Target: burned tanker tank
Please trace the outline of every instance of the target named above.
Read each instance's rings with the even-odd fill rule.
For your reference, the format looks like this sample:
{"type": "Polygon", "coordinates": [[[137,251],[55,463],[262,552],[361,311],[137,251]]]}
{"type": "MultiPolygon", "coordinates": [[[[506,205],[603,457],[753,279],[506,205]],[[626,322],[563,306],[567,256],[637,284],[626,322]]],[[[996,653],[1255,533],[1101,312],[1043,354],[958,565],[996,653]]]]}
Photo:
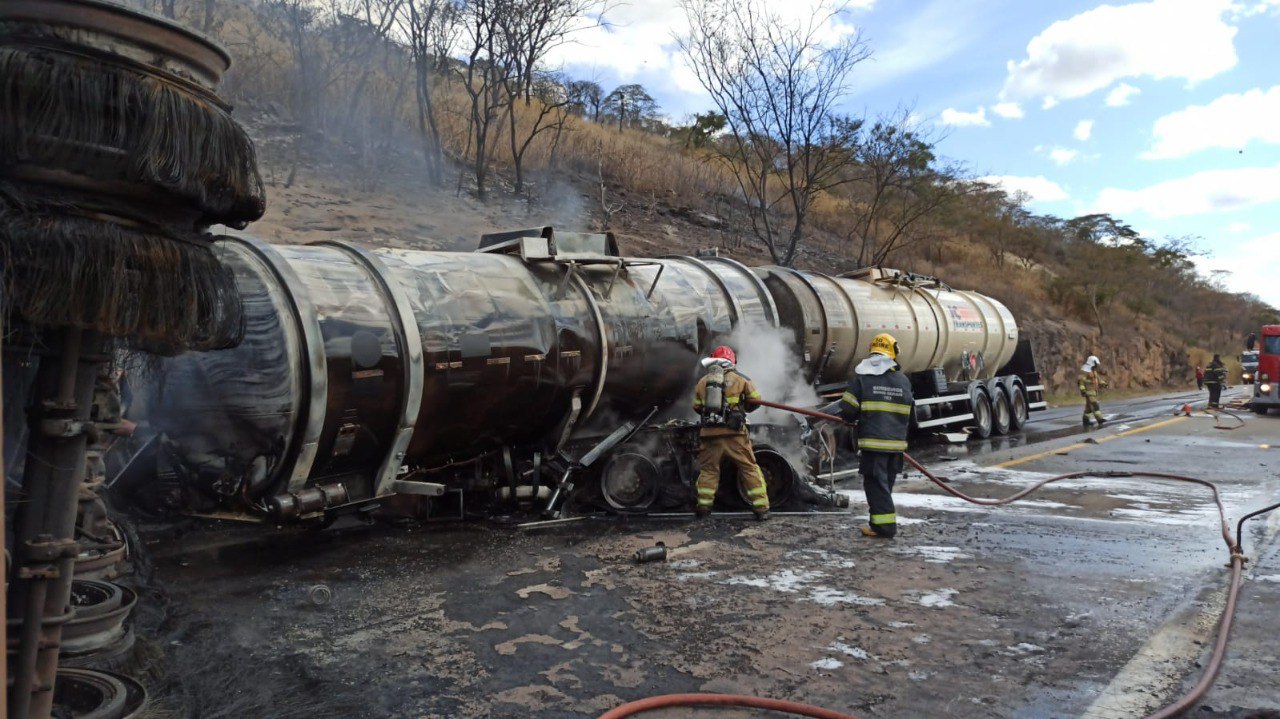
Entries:
{"type": "MultiPolygon", "coordinates": [[[[699,359],[721,342],[736,343],[768,400],[818,402],[820,391],[840,388],[875,333],[892,331],[902,344],[902,362],[930,404],[955,422],[973,420],[971,395],[1005,403],[1018,396],[1023,412],[1039,398],[1034,373],[1010,370],[1018,345],[1016,322],[1001,303],[974,293],[953,291],[935,280],[879,270],[840,278],[776,267],[750,268],[724,257],[623,258],[612,235],[567,233],[544,228],[484,236],[475,253],[366,250],[341,241],[282,247],[246,237],[224,239],[219,254],[235,274],[247,317],[245,339],[237,348],[188,354],[167,360],[150,386],[138,390],[157,439],[156,481],[128,480],[142,503],[181,500],[187,507],[275,519],[300,519],[371,507],[394,495],[428,496],[436,512],[526,508],[557,517],[568,504],[628,512],[689,507],[698,424],[689,404],[699,359]]],[[[755,414],[752,428],[773,504],[823,498],[807,484],[802,439],[809,429],[792,416],[755,414]]],[[[722,482],[722,504],[741,503],[733,481],[722,482]]]]}

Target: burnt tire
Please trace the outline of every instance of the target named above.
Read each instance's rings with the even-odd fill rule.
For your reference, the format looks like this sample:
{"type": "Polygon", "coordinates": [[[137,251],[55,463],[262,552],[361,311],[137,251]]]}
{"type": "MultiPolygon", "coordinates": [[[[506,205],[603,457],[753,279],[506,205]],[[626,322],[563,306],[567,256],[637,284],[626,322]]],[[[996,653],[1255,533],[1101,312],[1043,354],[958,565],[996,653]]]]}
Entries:
{"type": "Polygon", "coordinates": [[[975,394],[973,401],[973,412],[974,416],[972,425],[971,438],[986,439],[991,436],[993,427],[993,412],[991,400],[985,391],[980,391],[975,394]]]}
{"type": "Polygon", "coordinates": [[[996,435],[1002,436],[1009,433],[1012,423],[1012,408],[1006,391],[1002,388],[997,388],[994,392],[992,403],[992,432],[996,435]]]}
{"type": "Polygon", "coordinates": [[[644,512],[650,508],[658,496],[661,476],[658,468],[651,459],[642,454],[631,452],[621,452],[610,458],[600,475],[600,495],[611,511],[626,513],[644,512]]]}
{"type": "MultiPolygon", "coordinates": [[[[776,450],[767,446],[755,448],[755,458],[765,478],[767,494],[771,508],[778,508],[790,501],[793,495],[796,478],[796,471],[786,457],[776,450]]],[[[733,481],[740,499],[746,507],[750,507],[750,499],[741,483],[737,481],[737,472],[735,467],[733,473],[733,481]]]]}
{"type": "Polygon", "coordinates": [[[1020,430],[1024,428],[1029,420],[1029,408],[1026,393],[1022,386],[1015,385],[1010,396],[1010,406],[1011,410],[1010,419],[1010,426],[1013,431],[1020,430]]]}

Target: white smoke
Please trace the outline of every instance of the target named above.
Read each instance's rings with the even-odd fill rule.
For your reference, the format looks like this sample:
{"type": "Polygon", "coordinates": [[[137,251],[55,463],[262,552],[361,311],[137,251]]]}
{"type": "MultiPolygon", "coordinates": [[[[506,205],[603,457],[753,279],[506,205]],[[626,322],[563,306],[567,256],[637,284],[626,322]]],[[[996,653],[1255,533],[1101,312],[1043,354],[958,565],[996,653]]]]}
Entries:
{"type": "MultiPolygon", "coordinates": [[[[740,371],[751,379],[764,400],[804,408],[816,408],[826,403],[805,378],[802,349],[796,345],[794,335],[790,330],[747,323],[734,330],[723,342],[735,351],[740,371]]],[[[803,478],[809,475],[810,457],[803,443],[805,417],[788,411],[763,407],[749,414],[749,422],[765,431],[762,439],[784,455],[803,478]],[[781,431],[770,431],[771,425],[781,431]]]]}
{"type": "MultiPolygon", "coordinates": [[[[737,366],[753,383],[767,401],[814,409],[824,401],[805,378],[800,350],[795,344],[791,330],[745,323],[736,329],[724,341],[737,355],[737,366]]],[[[787,425],[794,422],[792,413],[765,407],[751,413],[752,423],[787,425]]]]}

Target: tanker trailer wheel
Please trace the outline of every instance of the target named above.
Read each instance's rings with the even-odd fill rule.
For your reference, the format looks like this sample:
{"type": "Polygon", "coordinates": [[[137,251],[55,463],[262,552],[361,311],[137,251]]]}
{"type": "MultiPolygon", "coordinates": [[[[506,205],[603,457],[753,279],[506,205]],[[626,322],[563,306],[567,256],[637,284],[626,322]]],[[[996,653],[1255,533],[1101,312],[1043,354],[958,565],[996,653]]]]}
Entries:
{"type": "Polygon", "coordinates": [[[606,464],[600,476],[600,485],[601,495],[607,505],[613,510],[620,512],[641,512],[647,510],[654,502],[658,494],[660,475],[658,468],[648,457],[638,453],[627,452],[614,455],[606,464]]]}
{"type": "Polygon", "coordinates": [[[986,439],[991,436],[993,424],[993,412],[990,398],[985,391],[977,391],[973,403],[973,420],[971,438],[986,439]]]}
{"type": "Polygon", "coordinates": [[[1029,410],[1025,391],[1021,385],[1014,385],[1010,399],[1011,411],[1010,425],[1012,430],[1016,431],[1024,428],[1029,420],[1029,410]]]}
{"type": "Polygon", "coordinates": [[[992,425],[993,433],[1001,436],[1009,433],[1012,422],[1012,411],[1008,396],[1003,388],[995,388],[993,399],[993,418],[992,425]]]}
{"type": "MultiPolygon", "coordinates": [[[[794,484],[797,475],[794,468],[784,455],[766,444],[755,448],[755,458],[765,478],[766,488],[771,508],[777,509],[791,500],[794,490],[794,484]]],[[[732,470],[732,479],[738,498],[744,506],[750,507],[751,503],[745,489],[738,480],[736,466],[732,470]]],[[[722,472],[722,486],[727,478],[722,472]]]]}

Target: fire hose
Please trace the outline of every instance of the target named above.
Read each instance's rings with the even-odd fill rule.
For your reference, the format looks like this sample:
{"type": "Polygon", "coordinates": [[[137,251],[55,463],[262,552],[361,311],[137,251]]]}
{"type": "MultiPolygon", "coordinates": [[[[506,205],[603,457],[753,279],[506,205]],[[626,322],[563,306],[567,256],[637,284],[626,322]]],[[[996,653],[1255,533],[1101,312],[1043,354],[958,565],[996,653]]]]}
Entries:
{"type": "MultiPolygon", "coordinates": [[[[1185,482],[1207,487],[1211,492],[1218,511],[1222,536],[1230,555],[1230,576],[1228,594],[1219,624],[1213,652],[1201,678],[1193,688],[1173,703],[1149,715],[1144,719],[1167,719],[1180,716],[1197,703],[1211,688],[1220,669],[1227,646],[1237,606],[1245,561],[1241,539],[1243,523],[1248,520],[1279,508],[1280,503],[1248,513],[1238,521],[1234,540],[1216,484],[1201,479],[1165,473],[1133,471],[1074,472],[1044,479],[1007,497],[996,499],[984,499],[972,497],[950,486],[947,482],[933,474],[911,456],[903,452],[905,461],[946,492],[967,502],[987,506],[1005,505],[1025,497],[1049,484],[1069,479],[1088,477],[1144,477],[1185,482]]],[[[742,695],[693,693],[656,696],[624,704],[602,715],[598,719],[618,719],[661,708],[703,706],[731,706],[766,709],[802,716],[824,719],[859,719],[854,716],[795,702],[742,695]]],[[[749,402],[821,420],[850,425],[838,416],[814,410],[756,399],[749,402]]]]}

